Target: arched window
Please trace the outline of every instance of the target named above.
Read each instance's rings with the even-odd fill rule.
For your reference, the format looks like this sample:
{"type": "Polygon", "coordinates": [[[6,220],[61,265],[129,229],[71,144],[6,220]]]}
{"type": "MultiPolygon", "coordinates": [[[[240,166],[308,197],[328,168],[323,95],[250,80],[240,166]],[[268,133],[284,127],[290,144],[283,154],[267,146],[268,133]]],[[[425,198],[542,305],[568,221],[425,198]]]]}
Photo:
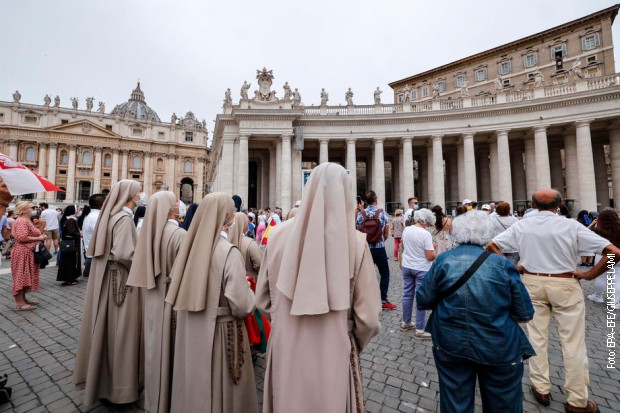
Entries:
{"type": "Polygon", "coordinates": [[[68,156],[66,150],[65,152],[64,150],[60,152],[60,159],[59,163],[65,165],[63,164],[67,164],[68,160],[68,156]]]}
{"type": "Polygon", "coordinates": [[[82,161],[84,165],[91,165],[92,163],[92,156],[90,151],[84,151],[82,155],[82,161]]]}
{"type": "Polygon", "coordinates": [[[138,169],[141,168],[141,158],[138,156],[134,156],[132,160],[132,166],[134,169],[138,169]]]}
{"type": "Polygon", "coordinates": [[[112,166],[112,160],[110,155],[108,154],[107,153],[104,157],[104,167],[109,168],[112,166]]]}
{"type": "Polygon", "coordinates": [[[25,155],[26,161],[32,161],[32,162],[36,161],[36,150],[32,147],[30,147],[26,149],[26,151],[25,155]]]}
{"type": "Polygon", "coordinates": [[[163,170],[164,168],[164,162],[162,158],[158,158],[157,161],[156,166],[157,170],[163,170]]]}
{"type": "Polygon", "coordinates": [[[184,164],[184,172],[187,173],[191,173],[192,171],[192,162],[190,160],[186,160],[184,164]]]}

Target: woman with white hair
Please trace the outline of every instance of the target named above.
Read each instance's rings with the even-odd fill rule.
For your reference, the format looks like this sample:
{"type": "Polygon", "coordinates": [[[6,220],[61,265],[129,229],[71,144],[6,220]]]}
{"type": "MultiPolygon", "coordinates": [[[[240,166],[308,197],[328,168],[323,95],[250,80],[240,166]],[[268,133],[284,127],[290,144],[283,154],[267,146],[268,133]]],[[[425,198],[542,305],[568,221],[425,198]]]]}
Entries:
{"type": "Polygon", "coordinates": [[[472,211],[453,219],[453,235],[458,246],[439,255],[428,272],[416,296],[418,308],[434,310],[426,329],[432,334],[434,358],[438,373],[441,397],[440,402],[441,412],[473,412],[474,406],[476,378],[478,379],[484,412],[523,412],[523,396],[522,392],[523,360],[534,355],[534,351],[523,331],[518,324],[532,319],[534,312],[530,298],[517,270],[505,257],[485,251],[483,247],[491,240],[491,223],[488,213],[481,211],[472,211]]]}
{"type": "Polygon", "coordinates": [[[411,322],[415,292],[420,286],[436,255],[431,234],[427,229],[435,224],[435,215],[429,210],[424,208],[414,212],[413,220],[414,224],[404,229],[402,233],[403,250],[402,263],[403,287],[403,298],[402,302],[403,314],[400,329],[404,331],[415,328],[414,339],[430,339],[431,335],[424,331],[426,310],[416,309],[416,324],[411,322]]]}

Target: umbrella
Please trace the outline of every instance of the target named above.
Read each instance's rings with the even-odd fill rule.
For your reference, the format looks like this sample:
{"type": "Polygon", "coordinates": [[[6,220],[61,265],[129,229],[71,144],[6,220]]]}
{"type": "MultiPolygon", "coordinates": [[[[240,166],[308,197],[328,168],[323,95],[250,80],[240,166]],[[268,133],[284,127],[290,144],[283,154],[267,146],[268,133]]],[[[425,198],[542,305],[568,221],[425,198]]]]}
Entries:
{"type": "Polygon", "coordinates": [[[0,153],[0,176],[10,191],[12,195],[18,195],[42,192],[64,191],[45,178],[4,154],[0,153]]]}

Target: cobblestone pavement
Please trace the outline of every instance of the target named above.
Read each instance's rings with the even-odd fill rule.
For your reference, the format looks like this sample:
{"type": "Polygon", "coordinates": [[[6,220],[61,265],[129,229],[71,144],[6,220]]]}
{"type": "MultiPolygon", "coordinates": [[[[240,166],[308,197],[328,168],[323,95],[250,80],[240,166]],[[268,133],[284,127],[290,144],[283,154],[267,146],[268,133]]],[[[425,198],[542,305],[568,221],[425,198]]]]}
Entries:
{"type": "MultiPolygon", "coordinates": [[[[41,290],[30,297],[41,301],[36,311],[16,312],[11,295],[10,261],[3,261],[0,269],[0,374],[8,373],[13,395],[11,403],[0,406],[0,413],[9,412],[129,412],[142,412],[141,403],[125,406],[104,406],[99,403],[86,409],[82,404],[83,393],[74,389],[71,379],[79,332],[86,280],[75,286],[63,287],[55,280],[57,268],[49,267],[41,272],[41,290]]],[[[399,307],[396,311],[384,311],[381,317],[382,330],[361,356],[365,385],[366,407],[369,413],[414,412],[436,412],[439,407],[438,379],[432,356],[431,342],[414,340],[412,331],[402,332],[398,328],[401,317],[402,280],[397,262],[390,258],[391,277],[389,298],[399,307]]],[[[620,371],[605,369],[607,353],[605,345],[605,312],[602,304],[596,304],[587,300],[586,333],[590,367],[591,395],[599,404],[603,413],[620,412],[620,371]]],[[[523,381],[526,412],[562,412],[566,396],[563,388],[562,355],[556,327],[552,325],[549,346],[551,377],[553,384],[551,405],[547,408],[539,407],[530,392],[527,366],[523,381]]],[[[262,397],[263,358],[254,363],[260,401],[262,397]]],[[[583,282],[586,295],[592,288],[592,282],[583,282]]],[[[476,411],[482,411],[478,397],[476,411]]],[[[389,253],[392,244],[389,240],[387,248],[389,253]]]]}

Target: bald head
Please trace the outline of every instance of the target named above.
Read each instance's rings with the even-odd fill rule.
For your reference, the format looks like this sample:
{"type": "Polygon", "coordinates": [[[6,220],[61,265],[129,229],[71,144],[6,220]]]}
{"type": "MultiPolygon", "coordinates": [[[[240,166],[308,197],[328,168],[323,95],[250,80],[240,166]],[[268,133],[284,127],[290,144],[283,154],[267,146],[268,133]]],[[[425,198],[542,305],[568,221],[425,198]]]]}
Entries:
{"type": "Polygon", "coordinates": [[[552,210],[554,211],[561,205],[562,201],[561,194],[557,190],[550,188],[546,188],[539,190],[532,195],[532,205],[539,210],[552,210]]]}

